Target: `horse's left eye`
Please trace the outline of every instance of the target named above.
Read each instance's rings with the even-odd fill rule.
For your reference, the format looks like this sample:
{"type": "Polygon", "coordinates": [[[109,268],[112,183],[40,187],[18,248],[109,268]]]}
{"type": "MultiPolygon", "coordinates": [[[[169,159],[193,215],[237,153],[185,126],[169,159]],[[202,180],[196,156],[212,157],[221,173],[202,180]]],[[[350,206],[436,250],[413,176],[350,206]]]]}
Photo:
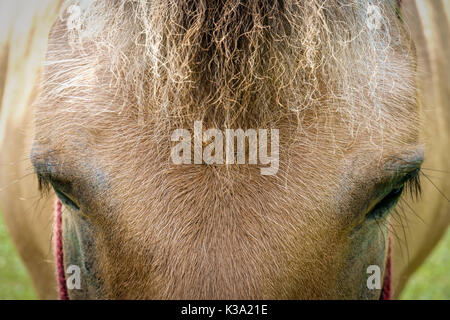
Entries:
{"type": "Polygon", "coordinates": [[[77,211],[80,210],[80,207],[67,195],[63,192],[54,187],[55,194],[56,194],[62,203],[72,209],[77,211]]]}
{"type": "Polygon", "coordinates": [[[43,173],[37,173],[39,184],[39,188],[41,192],[45,192],[50,190],[52,188],[62,203],[72,209],[77,211],[81,209],[78,204],[72,198],[69,194],[71,193],[72,187],[72,183],[58,179],[54,177],[47,173],[41,174],[43,173]]]}

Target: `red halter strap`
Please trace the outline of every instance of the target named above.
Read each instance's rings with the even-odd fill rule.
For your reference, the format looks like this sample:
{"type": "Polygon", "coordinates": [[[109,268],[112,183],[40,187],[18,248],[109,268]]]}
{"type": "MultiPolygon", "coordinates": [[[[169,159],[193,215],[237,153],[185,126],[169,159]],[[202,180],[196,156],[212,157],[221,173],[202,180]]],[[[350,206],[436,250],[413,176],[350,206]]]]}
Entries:
{"type": "Polygon", "coordinates": [[[60,300],[69,300],[68,292],[66,282],[64,267],[62,235],[62,204],[58,198],[57,198],[55,202],[54,223],[53,239],[54,243],[54,253],[56,264],[56,273],[58,285],[58,295],[60,300]]]}

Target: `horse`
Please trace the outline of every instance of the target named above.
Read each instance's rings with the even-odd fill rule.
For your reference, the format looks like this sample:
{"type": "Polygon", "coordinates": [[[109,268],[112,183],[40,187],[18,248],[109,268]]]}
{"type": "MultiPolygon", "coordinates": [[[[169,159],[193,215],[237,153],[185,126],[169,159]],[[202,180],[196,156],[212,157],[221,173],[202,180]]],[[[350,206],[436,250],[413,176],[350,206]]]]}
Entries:
{"type": "Polygon", "coordinates": [[[306,1],[288,0],[243,2],[235,0],[211,1],[120,0],[98,1],[20,1],[2,3],[0,103],[0,204],[5,223],[40,298],[101,299],[373,299],[398,297],[411,275],[425,260],[445,232],[450,221],[448,199],[450,181],[433,178],[432,172],[450,172],[448,153],[450,142],[449,8],[447,1],[306,1]],[[255,143],[269,137],[270,143],[259,145],[260,149],[275,151],[277,170],[262,174],[268,162],[257,162],[255,143]],[[222,158],[224,145],[215,143],[226,133],[233,132],[239,145],[222,158]],[[76,267],[79,286],[67,286],[76,267]]]}

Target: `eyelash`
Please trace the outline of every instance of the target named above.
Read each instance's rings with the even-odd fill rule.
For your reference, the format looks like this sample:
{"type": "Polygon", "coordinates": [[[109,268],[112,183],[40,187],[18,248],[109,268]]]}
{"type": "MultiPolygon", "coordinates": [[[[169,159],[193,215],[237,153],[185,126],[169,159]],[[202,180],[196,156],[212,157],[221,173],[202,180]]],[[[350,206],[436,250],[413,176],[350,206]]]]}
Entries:
{"type": "Polygon", "coordinates": [[[40,192],[44,194],[47,194],[51,189],[51,184],[47,178],[43,175],[38,173],[37,175],[38,181],[38,187],[40,192]]]}
{"type": "Polygon", "coordinates": [[[406,190],[406,192],[415,200],[421,197],[422,191],[420,176],[420,169],[417,169],[417,170],[410,174],[409,175],[406,182],[405,181],[404,187],[406,190]]]}

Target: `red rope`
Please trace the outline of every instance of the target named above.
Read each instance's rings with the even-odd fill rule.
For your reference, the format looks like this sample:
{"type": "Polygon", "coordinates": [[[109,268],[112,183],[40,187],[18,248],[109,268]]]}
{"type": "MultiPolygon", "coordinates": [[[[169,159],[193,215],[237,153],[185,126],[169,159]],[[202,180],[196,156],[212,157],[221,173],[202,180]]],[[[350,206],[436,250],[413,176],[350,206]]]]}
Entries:
{"type": "Polygon", "coordinates": [[[62,233],[62,205],[59,199],[56,199],[55,205],[54,222],[54,236],[53,234],[54,242],[54,254],[56,262],[56,271],[58,286],[58,294],[60,300],[69,300],[64,268],[63,252],[62,233]]]}
{"type": "Polygon", "coordinates": [[[393,291],[391,281],[392,283],[392,262],[391,255],[392,251],[391,244],[391,239],[389,239],[388,250],[388,255],[386,265],[384,278],[382,292],[380,298],[380,300],[390,300],[392,299],[393,291]]]}

